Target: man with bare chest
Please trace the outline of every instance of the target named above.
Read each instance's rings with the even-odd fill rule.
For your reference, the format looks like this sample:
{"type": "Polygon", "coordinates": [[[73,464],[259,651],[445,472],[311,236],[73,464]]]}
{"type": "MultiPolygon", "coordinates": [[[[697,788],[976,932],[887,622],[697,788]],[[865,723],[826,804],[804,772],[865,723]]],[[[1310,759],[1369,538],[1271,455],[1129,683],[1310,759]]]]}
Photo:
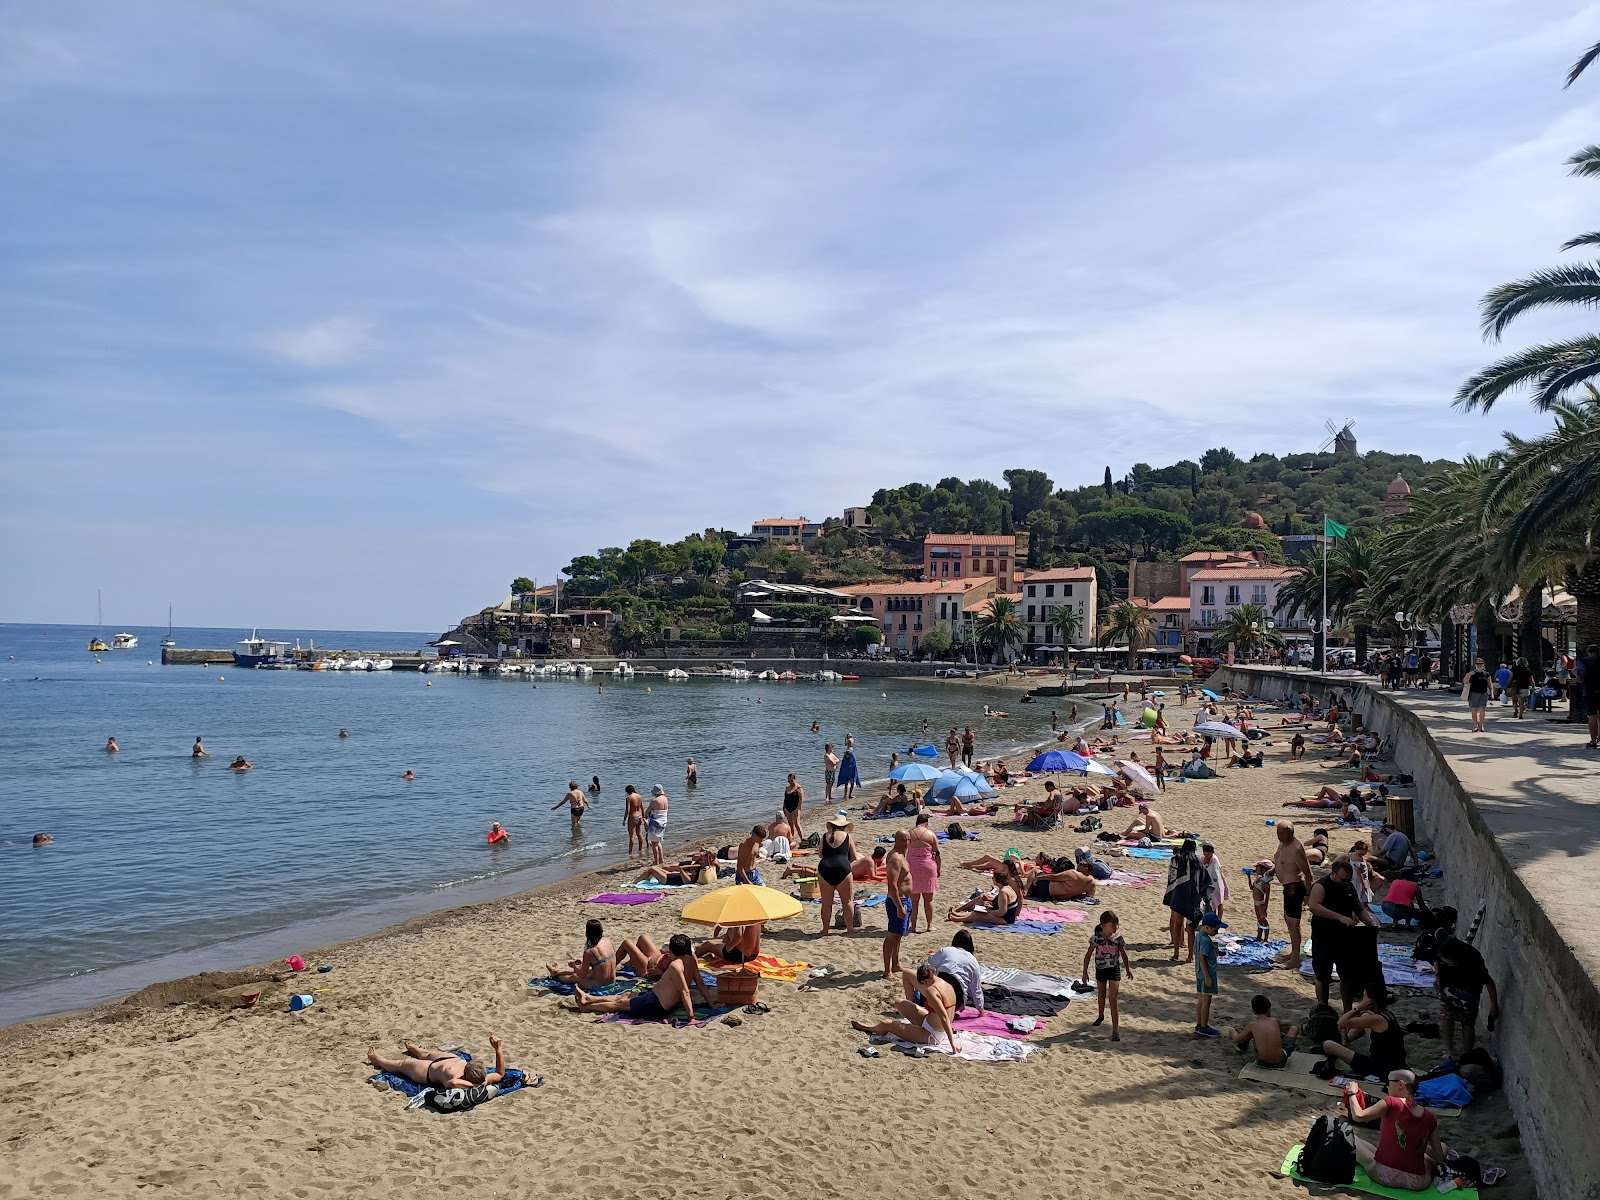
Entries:
{"type": "Polygon", "coordinates": [[[1288,965],[1291,970],[1298,970],[1301,962],[1301,919],[1312,881],[1311,867],[1304,846],[1297,840],[1292,822],[1280,822],[1276,827],[1278,843],[1273,859],[1275,877],[1282,887],[1284,917],[1290,940],[1290,959],[1288,965]]]}
{"type": "Polygon", "coordinates": [[[909,866],[906,856],[909,840],[905,830],[895,833],[894,843],[885,861],[887,897],[888,932],[883,943],[883,978],[892,978],[900,972],[899,951],[902,939],[908,929],[913,907],[912,886],[909,866]]]}

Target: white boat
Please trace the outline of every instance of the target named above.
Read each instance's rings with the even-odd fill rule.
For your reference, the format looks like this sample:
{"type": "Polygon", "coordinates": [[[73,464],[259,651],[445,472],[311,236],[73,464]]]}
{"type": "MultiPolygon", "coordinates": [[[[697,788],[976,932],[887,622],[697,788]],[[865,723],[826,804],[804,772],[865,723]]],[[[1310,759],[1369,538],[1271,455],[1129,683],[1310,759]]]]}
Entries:
{"type": "Polygon", "coordinates": [[[664,673],[664,677],[668,679],[679,680],[684,680],[690,678],[688,671],[677,668],[672,668],[664,673]]]}
{"type": "Polygon", "coordinates": [[[635,670],[629,663],[623,662],[619,662],[614,667],[611,673],[615,676],[620,677],[630,677],[636,674],[635,670]]]}
{"type": "Polygon", "coordinates": [[[115,634],[112,640],[112,649],[123,650],[136,648],[138,644],[138,638],[134,635],[125,632],[115,634]]]}
{"type": "Polygon", "coordinates": [[[374,661],[368,669],[376,671],[390,671],[393,667],[392,659],[384,658],[374,661]]]}
{"type": "Polygon", "coordinates": [[[335,671],[343,670],[346,664],[343,659],[336,657],[322,660],[322,667],[324,670],[335,671]]]}
{"type": "Polygon", "coordinates": [[[520,664],[509,662],[500,662],[495,669],[495,674],[502,676],[510,676],[517,675],[522,673],[522,668],[520,664]]]}
{"type": "Polygon", "coordinates": [[[172,607],[169,603],[169,628],[167,636],[162,639],[159,645],[164,649],[177,648],[177,643],[173,635],[172,612],[172,607]]]}
{"type": "Polygon", "coordinates": [[[474,674],[481,673],[482,669],[482,664],[475,660],[468,660],[462,667],[463,672],[469,674],[474,674]]]}
{"type": "Polygon", "coordinates": [[[594,672],[593,668],[586,664],[580,664],[575,667],[575,671],[578,676],[587,678],[593,676],[594,672]]]}
{"type": "Polygon", "coordinates": [[[823,670],[816,673],[813,678],[818,681],[835,681],[839,679],[839,675],[835,672],[831,670],[823,670]]]}
{"type": "Polygon", "coordinates": [[[562,661],[554,664],[554,673],[559,676],[566,676],[574,674],[575,667],[569,662],[562,661]]]}
{"type": "Polygon", "coordinates": [[[238,641],[234,654],[235,664],[240,667],[250,667],[273,666],[285,659],[289,650],[289,643],[259,637],[256,631],[252,630],[251,637],[238,641]]]}
{"type": "Polygon", "coordinates": [[[370,671],[372,668],[372,660],[358,657],[352,660],[348,660],[345,668],[354,671],[370,671]]]}
{"type": "Polygon", "coordinates": [[[764,669],[755,678],[768,681],[778,680],[780,677],[777,671],[770,669],[764,669]]]}

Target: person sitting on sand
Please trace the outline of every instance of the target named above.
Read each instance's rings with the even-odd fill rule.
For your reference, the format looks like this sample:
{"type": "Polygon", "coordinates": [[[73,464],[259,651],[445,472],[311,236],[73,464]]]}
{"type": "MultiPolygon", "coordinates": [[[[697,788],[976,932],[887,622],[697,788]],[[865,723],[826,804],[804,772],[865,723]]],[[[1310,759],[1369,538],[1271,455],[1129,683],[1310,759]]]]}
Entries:
{"type": "Polygon", "coordinates": [[[737,964],[748,962],[759,956],[762,924],[758,922],[754,924],[727,928],[720,926],[713,927],[713,940],[706,941],[695,947],[696,959],[737,964]]]}
{"type": "Polygon", "coordinates": [[[1307,861],[1312,865],[1320,865],[1330,856],[1330,849],[1327,830],[1319,828],[1313,830],[1312,837],[1306,848],[1307,861]]]}
{"type": "Polygon", "coordinates": [[[547,964],[548,975],[558,981],[590,987],[596,987],[613,983],[616,977],[616,951],[610,940],[604,936],[602,923],[596,919],[588,919],[585,928],[586,947],[579,957],[569,961],[566,967],[558,967],[555,963],[547,964]]]}
{"type": "Polygon", "coordinates": [[[1146,803],[1140,803],[1137,807],[1138,815],[1121,835],[1125,839],[1150,838],[1153,842],[1167,837],[1168,833],[1164,819],[1160,813],[1154,810],[1146,803]]]}
{"type": "Polygon", "coordinates": [[[1253,1043],[1257,1062],[1263,1067],[1278,1068],[1286,1066],[1289,1058],[1297,1049],[1298,1027],[1273,1015],[1270,998],[1259,994],[1251,999],[1252,1019],[1236,1032],[1230,1032],[1229,1036],[1239,1052],[1244,1053],[1253,1043]]]}
{"type": "Polygon", "coordinates": [[[1289,761],[1300,761],[1305,757],[1306,741],[1302,732],[1296,732],[1290,744],[1289,761]]]}
{"type": "Polygon", "coordinates": [[[1356,747],[1351,747],[1347,753],[1343,753],[1338,757],[1321,765],[1322,769],[1342,770],[1359,766],[1362,760],[1362,751],[1356,747]]]}
{"type": "Polygon", "coordinates": [[[866,815],[876,817],[901,814],[910,815],[916,812],[919,806],[911,797],[904,783],[897,783],[892,789],[886,790],[877,803],[866,815]]]}
{"type": "Polygon", "coordinates": [[[116,753],[120,751],[120,748],[114,737],[108,737],[107,742],[104,750],[109,753],[116,753]]]}
{"type": "Polygon", "coordinates": [[[695,851],[686,859],[671,865],[653,865],[646,869],[645,875],[638,882],[650,881],[675,887],[696,885],[700,880],[701,872],[708,869],[714,872],[716,867],[715,851],[695,851]]]}
{"type": "Polygon", "coordinates": [[[1051,783],[1047,783],[1044,801],[1039,804],[1023,804],[1018,806],[1014,814],[1014,822],[1030,828],[1036,828],[1050,825],[1061,816],[1063,809],[1062,800],[1064,794],[1051,783]]]}
{"type": "Polygon", "coordinates": [[[420,1086],[433,1088],[437,1091],[499,1083],[506,1075],[506,1066],[503,1045],[498,1036],[490,1035],[489,1042],[495,1053],[495,1068],[489,1072],[480,1061],[466,1061],[459,1053],[448,1051],[423,1051],[409,1041],[402,1043],[405,1057],[394,1059],[379,1056],[376,1047],[369,1047],[367,1061],[380,1071],[398,1076],[420,1086]]]}
{"type": "Polygon", "coordinates": [[[229,769],[235,771],[247,771],[253,769],[253,764],[249,763],[243,755],[239,756],[229,765],[229,769]]]}
{"type": "Polygon", "coordinates": [[[760,857],[774,862],[787,863],[792,856],[792,848],[788,834],[788,826],[780,823],[768,827],[769,837],[763,841],[760,850],[760,857]]]}
{"type": "Polygon", "coordinates": [[[1022,901],[1020,886],[1013,865],[1004,861],[992,872],[996,887],[991,893],[980,893],[947,913],[947,920],[969,924],[998,925],[1015,923],[1022,901]]]}
{"type": "Polygon", "coordinates": [[[693,992],[698,991],[709,1008],[715,1005],[702,980],[699,964],[689,937],[679,932],[671,937],[658,974],[659,981],[651,990],[630,995],[599,997],[589,995],[580,987],[575,990],[575,1008],[581,1012],[624,1013],[638,1020],[665,1020],[681,1005],[690,1020],[694,1019],[693,992]]]}
{"type": "Polygon", "coordinates": [[[894,1006],[901,1019],[887,1019],[872,1023],[852,1020],[852,1028],[872,1036],[888,1035],[907,1042],[955,1051],[960,1047],[952,1023],[956,1009],[955,991],[947,981],[941,978],[931,963],[922,963],[916,970],[917,993],[922,997],[922,1004],[910,999],[899,1000],[894,1006]]]}

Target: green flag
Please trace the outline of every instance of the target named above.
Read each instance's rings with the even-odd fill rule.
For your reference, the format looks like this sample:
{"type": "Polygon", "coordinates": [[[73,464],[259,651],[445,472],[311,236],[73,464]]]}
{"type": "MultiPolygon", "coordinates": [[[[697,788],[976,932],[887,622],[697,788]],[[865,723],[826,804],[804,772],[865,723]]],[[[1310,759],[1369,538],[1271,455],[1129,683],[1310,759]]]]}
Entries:
{"type": "Polygon", "coordinates": [[[1340,524],[1325,516],[1324,525],[1324,536],[1332,538],[1341,538],[1345,537],[1348,531],[1347,526],[1340,524]]]}

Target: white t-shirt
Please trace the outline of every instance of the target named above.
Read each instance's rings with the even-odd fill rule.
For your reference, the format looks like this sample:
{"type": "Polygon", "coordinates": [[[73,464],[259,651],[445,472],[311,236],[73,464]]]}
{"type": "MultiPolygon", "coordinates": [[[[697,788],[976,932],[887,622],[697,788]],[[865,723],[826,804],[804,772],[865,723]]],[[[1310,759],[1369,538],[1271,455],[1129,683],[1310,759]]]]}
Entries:
{"type": "Polygon", "coordinates": [[[760,856],[765,859],[788,858],[792,857],[790,840],[786,837],[779,836],[775,838],[770,838],[763,842],[760,849],[760,856]]]}
{"type": "Polygon", "coordinates": [[[942,971],[951,975],[961,983],[965,1007],[985,1011],[980,966],[975,957],[966,950],[953,946],[946,946],[933,951],[928,958],[936,971],[942,971]]]}

